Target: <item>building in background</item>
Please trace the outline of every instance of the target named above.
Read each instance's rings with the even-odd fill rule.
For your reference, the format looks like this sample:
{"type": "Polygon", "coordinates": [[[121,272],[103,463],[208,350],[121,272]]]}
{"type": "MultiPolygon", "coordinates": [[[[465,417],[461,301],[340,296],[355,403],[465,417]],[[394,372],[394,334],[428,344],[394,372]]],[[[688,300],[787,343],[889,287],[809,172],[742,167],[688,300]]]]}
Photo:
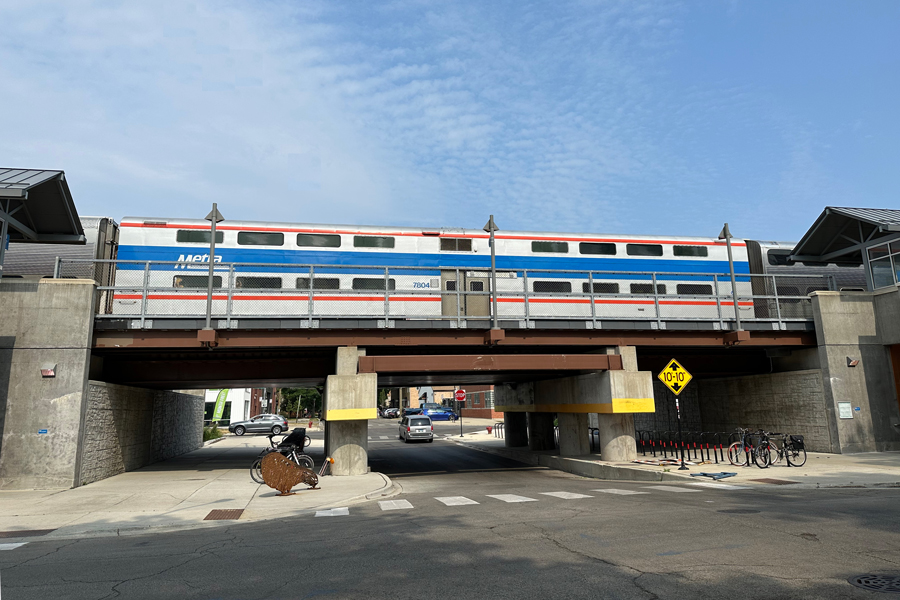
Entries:
{"type": "Polygon", "coordinates": [[[503,419],[503,413],[499,412],[494,409],[494,385],[472,385],[470,386],[465,386],[466,396],[465,408],[462,409],[462,416],[472,418],[503,419]]]}
{"type": "Polygon", "coordinates": [[[239,421],[246,420],[259,413],[253,411],[253,397],[258,388],[239,388],[235,389],[211,389],[205,391],[205,402],[204,425],[208,425],[215,420],[220,426],[227,425],[232,421],[239,421]],[[220,396],[222,396],[221,416],[217,418],[216,411],[216,404],[220,396]]]}

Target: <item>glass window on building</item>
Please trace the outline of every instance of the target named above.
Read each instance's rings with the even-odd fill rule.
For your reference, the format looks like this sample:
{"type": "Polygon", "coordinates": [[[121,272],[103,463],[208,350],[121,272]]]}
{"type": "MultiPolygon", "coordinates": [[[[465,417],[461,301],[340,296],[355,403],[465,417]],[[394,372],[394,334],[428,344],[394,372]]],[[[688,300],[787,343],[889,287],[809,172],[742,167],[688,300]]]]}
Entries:
{"type": "Polygon", "coordinates": [[[889,246],[887,244],[868,249],[869,266],[870,266],[874,289],[892,286],[896,281],[895,279],[896,273],[892,263],[889,246]]]}

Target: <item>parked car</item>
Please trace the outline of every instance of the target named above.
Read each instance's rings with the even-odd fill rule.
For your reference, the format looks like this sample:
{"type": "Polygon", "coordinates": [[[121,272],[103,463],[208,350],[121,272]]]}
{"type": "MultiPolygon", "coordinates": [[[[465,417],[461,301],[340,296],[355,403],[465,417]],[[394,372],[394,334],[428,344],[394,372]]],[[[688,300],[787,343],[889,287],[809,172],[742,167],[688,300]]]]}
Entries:
{"type": "Polygon", "coordinates": [[[422,415],[413,415],[409,416],[404,416],[401,420],[399,426],[399,439],[403,440],[408,443],[413,440],[425,440],[428,442],[433,442],[433,424],[429,417],[422,415]]]}
{"type": "Polygon", "coordinates": [[[434,421],[455,421],[458,419],[458,415],[451,409],[446,407],[441,407],[434,409],[425,409],[423,413],[434,421]]]}
{"type": "Polygon", "coordinates": [[[404,409],[403,410],[403,415],[406,416],[415,415],[419,415],[423,413],[422,409],[420,408],[406,408],[404,409]]]}
{"type": "Polygon", "coordinates": [[[398,418],[400,410],[399,408],[385,408],[382,415],[386,418],[398,418]]]}
{"type": "Polygon", "coordinates": [[[260,414],[245,421],[231,422],[228,427],[229,431],[239,436],[245,433],[271,433],[276,435],[288,429],[288,423],[286,419],[279,415],[269,414],[260,414]]]}

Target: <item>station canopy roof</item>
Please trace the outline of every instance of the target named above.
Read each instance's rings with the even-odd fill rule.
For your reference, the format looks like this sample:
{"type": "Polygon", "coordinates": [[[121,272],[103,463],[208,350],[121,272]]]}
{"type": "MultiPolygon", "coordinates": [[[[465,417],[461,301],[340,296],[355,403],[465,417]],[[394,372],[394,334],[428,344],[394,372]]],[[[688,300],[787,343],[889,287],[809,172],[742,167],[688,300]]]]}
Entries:
{"type": "Polygon", "coordinates": [[[900,238],[900,210],[838,207],[827,207],[813,225],[794,248],[789,258],[792,261],[809,261],[829,263],[864,264],[864,251],[868,248],[889,241],[900,238]]]}
{"type": "Polygon", "coordinates": [[[11,241],[19,242],[84,244],[86,239],[63,171],[5,168],[0,167],[0,219],[8,222],[8,232],[11,241]]]}

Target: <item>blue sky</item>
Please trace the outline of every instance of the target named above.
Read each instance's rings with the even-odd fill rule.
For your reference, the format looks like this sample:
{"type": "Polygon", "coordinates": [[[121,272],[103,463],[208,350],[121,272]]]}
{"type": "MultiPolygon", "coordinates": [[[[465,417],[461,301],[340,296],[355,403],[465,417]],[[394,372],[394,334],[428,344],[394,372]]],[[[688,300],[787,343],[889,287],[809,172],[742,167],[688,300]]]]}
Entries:
{"type": "Polygon", "coordinates": [[[695,2],[630,1],[343,1],[243,2],[159,0],[153,2],[5,0],[0,6],[4,35],[0,37],[0,166],[64,169],[81,215],[203,217],[215,200],[227,218],[325,223],[482,227],[491,211],[502,229],[714,236],[728,220],[736,237],[797,240],[826,205],[900,208],[900,2],[767,1],[695,2]]]}

